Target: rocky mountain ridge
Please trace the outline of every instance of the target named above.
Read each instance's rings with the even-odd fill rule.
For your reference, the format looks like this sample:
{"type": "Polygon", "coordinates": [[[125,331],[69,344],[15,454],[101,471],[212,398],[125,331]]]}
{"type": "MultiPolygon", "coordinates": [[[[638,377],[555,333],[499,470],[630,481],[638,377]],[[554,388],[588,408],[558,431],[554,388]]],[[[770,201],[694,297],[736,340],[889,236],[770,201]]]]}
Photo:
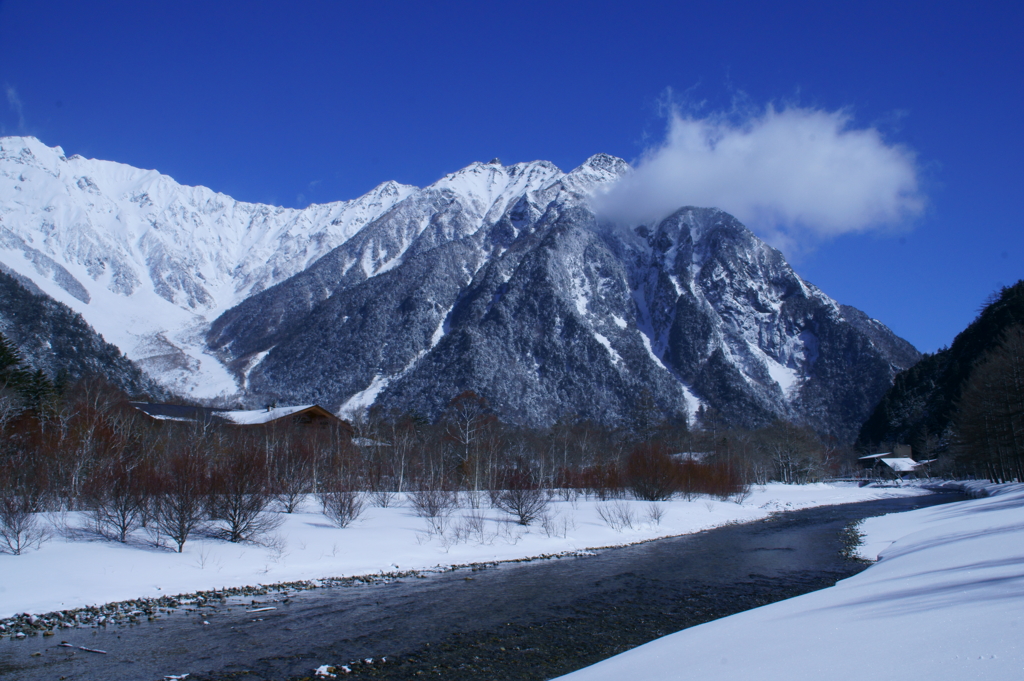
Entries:
{"type": "Polygon", "coordinates": [[[918,352],[878,322],[836,302],[797,275],[781,255],[721,210],[686,207],[654,225],[611,225],[594,213],[589,198],[632,170],[623,160],[599,154],[568,174],[544,161],[511,165],[477,162],[422,189],[387,182],[360,199],[297,211],[242,203],[202,188],[179,187],[163,175],[100,161],[70,159],[30,138],[0,140],[0,261],[78,311],[109,338],[106,328],[119,329],[115,342],[165,384],[201,396],[233,393],[247,401],[316,402],[349,412],[372,404],[437,417],[451,398],[469,388],[485,396],[496,410],[513,421],[541,426],[570,416],[628,426],[640,408],[682,418],[704,403],[734,422],[757,426],[778,417],[802,420],[849,441],[899,371],[917,362],[918,352]]]}

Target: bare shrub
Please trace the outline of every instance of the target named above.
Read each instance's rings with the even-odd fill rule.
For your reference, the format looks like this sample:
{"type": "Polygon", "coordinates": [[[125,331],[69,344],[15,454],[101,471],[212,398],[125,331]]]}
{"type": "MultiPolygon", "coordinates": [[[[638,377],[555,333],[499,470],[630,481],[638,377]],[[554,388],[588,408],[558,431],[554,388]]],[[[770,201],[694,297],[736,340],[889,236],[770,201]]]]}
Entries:
{"type": "Polygon", "coordinates": [[[151,476],[148,467],[125,456],[114,456],[103,463],[90,477],[82,490],[86,507],[98,533],[122,543],[126,543],[129,535],[144,524],[149,509],[151,476]]]}
{"type": "Polygon", "coordinates": [[[398,480],[389,476],[383,476],[379,477],[371,477],[370,484],[370,489],[368,493],[371,505],[381,508],[387,508],[393,504],[398,495],[398,480]]]}
{"type": "Polygon", "coordinates": [[[583,474],[578,470],[563,466],[557,470],[554,480],[554,487],[556,492],[563,501],[570,502],[575,509],[579,497],[583,495],[583,488],[586,487],[583,474]]]}
{"type": "Polygon", "coordinates": [[[679,464],[680,489],[688,500],[692,499],[694,495],[704,495],[714,497],[724,501],[735,495],[741,495],[749,487],[744,483],[739,469],[730,465],[726,462],[718,462],[706,463],[688,461],[679,464]]]}
{"type": "Polygon", "coordinates": [[[326,485],[317,495],[322,507],[324,515],[339,527],[344,528],[357,519],[364,509],[365,503],[360,492],[356,490],[347,488],[343,485],[326,485]]]}
{"type": "Polygon", "coordinates": [[[620,532],[627,528],[632,530],[638,521],[632,508],[628,503],[621,501],[616,501],[608,505],[602,504],[597,507],[599,516],[609,527],[618,532],[620,532]]]}
{"type": "Polygon", "coordinates": [[[486,533],[486,517],[478,510],[474,509],[464,515],[461,521],[462,526],[468,537],[473,538],[478,544],[488,544],[493,540],[493,536],[486,533]]]}
{"type": "Polygon", "coordinates": [[[67,507],[63,505],[59,505],[44,514],[47,523],[51,529],[52,533],[68,541],[72,540],[75,536],[77,532],[70,519],[67,507]]]}
{"type": "Polygon", "coordinates": [[[648,504],[645,514],[645,517],[651,524],[660,526],[662,520],[665,514],[665,508],[655,503],[648,504]]]}
{"type": "Polygon", "coordinates": [[[557,487],[557,493],[562,500],[575,505],[581,495],[581,491],[577,488],[573,487],[557,487]]]}
{"type": "Polygon", "coordinates": [[[50,536],[48,529],[38,521],[31,496],[6,490],[0,492],[0,552],[16,555],[21,555],[24,551],[34,548],[38,549],[50,536]]]}
{"type": "Polygon", "coordinates": [[[273,464],[274,475],[271,481],[273,496],[284,513],[294,513],[313,487],[314,452],[308,443],[291,433],[292,437],[285,441],[285,445],[275,458],[273,464]]]}
{"type": "Polygon", "coordinates": [[[359,517],[365,507],[365,499],[363,495],[365,470],[357,449],[350,445],[335,448],[331,453],[322,479],[316,491],[317,498],[326,517],[339,527],[346,527],[359,517]]]}
{"type": "Polygon", "coordinates": [[[556,513],[544,513],[540,517],[542,528],[548,537],[566,538],[570,529],[575,530],[575,520],[573,516],[566,517],[556,513]]]}
{"type": "Polygon", "coordinates": [[[498,524],[498,530],[496,536],[502,538],[508,545],[516,545],[522,539],[524,530],[521,525],[514,523],[503,522],[498,524]]]}
{"type": "Polygon", "coordinates": [[[678,464],[672,458],[663,444],[655,442],[645,442],[636,446],[629,454],[626,464],[626,478],[635,498],[647,501],[661,501],[669,499],[679,490],[678,464]]]}
{"type": "Polygon", "coordinates": [[[498,480],[499,489],[491,490],[490,495],[491,502],[494,507],[516,517],[518,524],[526,526],[541,516],[549,505],[549,493],[543,488],[540,476],[533,468],[521,462],[519,466],[503,471],[498,480]]]}
{"type": "Polygon", "coordinates": [[[258,544],[269,550],[270,557],[270,561],[274,563],[280,563],[289,555],[287,538],[280,534],[274,533],[263,537],[258,544]]]}
{"type": "Polygon", "coordinates": [[[618,466],[614,462],[595,465],[584,469],[580,475],[588,496],[592,494],[602,501],[622,496],[623,486],[623,476],[618,466]]]}
{"type": "Polygon", "coordinates": [[[736,504],[741,505],[750,497],[752,493],[749,484],[743,484],[738,491],[733,494],[731,498],[736,504]]]}
{"type": "Polygon", "coordinates": [[[428,486],[416,492],[409,494],[409,500],[416,514],[427,521],[428,534],[443,536],[452,518],[452,512],[459,507],[459,494],[439,486],[428,486]]]}
{"type": "Polygon", "coordinates": [[[226,540],[234,543],[258,540],[261,536],[278,528],[283,520],[278,514],[269,513],[268,508],[273,500],[268,482],[267,470],[257,452],[248,446],[248,442],[244,439],[224,452],[211,474],[209,505],[211,519],[222,523],[219,533],[226,540]]]}
{"type": "Polygon", "coordinates": [[[488,498],[488,494],[482,491],[467,490],[460,494],[461,501],[460,506],[472,509],[478,509],[482,508],[484,504],[484,500],[488,498]]]}
{"type": "Polygon", "coordinates": [[[449,516],[454,509],[458,507],[458,496],[456,492],[438,485],[428,485],[421,489],[407,495],[411,505],[418,516],[430,519],[449,516]]]}

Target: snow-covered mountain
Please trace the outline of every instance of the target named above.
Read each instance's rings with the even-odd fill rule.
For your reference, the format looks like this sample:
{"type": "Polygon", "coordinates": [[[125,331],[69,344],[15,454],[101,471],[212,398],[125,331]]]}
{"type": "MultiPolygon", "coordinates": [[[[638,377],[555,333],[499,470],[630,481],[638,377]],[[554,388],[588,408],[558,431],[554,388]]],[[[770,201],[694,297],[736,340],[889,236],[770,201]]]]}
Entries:
{"type": "Polygon", "coordinates": [[[130,394],[147,395],[153,399],[166,399],[172,396],[165,389],[123,355],[119,348],[103,340],[81,316],[42,292],[28,279],[0,271],[0,333],[16,348],[30,371],[41,371],[57,383],[102,375],[109,383],[130,394]]]}
{"type": "Polygon", "coordinates": [[[237,392],[248,400],[315,401],[338,410],[374,404],[436,417],[452,397],[469,388],[483,395],[510,420],[542,425],[569,414],[623,425],[637,418],[639,407],[682,416],[704,402],[737,423],[760,424],[776,417],[800,418],[849,440],[899,370],[918,360],[917,350],[857,310],[840,305],[794,273],[782,257],[730,216],[714,209],[684,208],[656,225],[613,226],[600,222],[588,198],[631,170],[623,160],[599,154],[567,174],[549,163],[475,163],[422,189],[387,182],[357,200],[293,210],[241,203],[206,189],[179,186],[168,177],[118,164],[71,157],[30,138],[0,140],[0,262],[69,305],[166,385],[202,398],[237,392]]]}
{"type": "Polygon", "coordinates": [[[203,187],[185,187],[162,174],[117,163],[65,156],[60,147],[48,148],[33,137],[0,137],[0,263],[30,278],[43,291],[82,314],[92,326],[158,379],[178,391],[204,398],[235,390],[235,380],[204,349],[203,337],[211,320],[251,295],[300,272],[414,191],[413,187],[386,182],[354,201],[317,205],[298,210],[241,202],[203,187]]]}

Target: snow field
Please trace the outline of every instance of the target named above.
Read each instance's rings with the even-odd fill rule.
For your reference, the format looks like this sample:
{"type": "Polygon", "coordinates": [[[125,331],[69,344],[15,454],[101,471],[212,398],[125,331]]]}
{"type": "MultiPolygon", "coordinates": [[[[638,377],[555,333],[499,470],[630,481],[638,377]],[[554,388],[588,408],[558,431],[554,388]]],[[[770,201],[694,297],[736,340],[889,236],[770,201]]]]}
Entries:
{"type": "MultiPolygon", "coordinates": [[[[38,549],[17,556],[0,553],[0,619],[19,613],[44,613],[137,598],[173,595],[217,588],[375,574],[461,564],[511,560],[618,545],[695,532],[731,523],[760,519],[776,511],[923,493],[919,488],[879,488],[824,484],[800,485],[773,484],[754,488],[742,502],[702,498],[653,503],[630,500],[552,500],[544,519],[522,528],[503,512],[491,508],[484,493],[478,509],[458,508],[441,528],[416,515],[408,501],[399,496],[398,505],[385,508],[367,506],[358,519],[344,529],[332,525],[321,512],[314,497],[307,499],[299,513],[281,515],[283,524],[260,544],[239,544],[194,535],[179,554],[167,546],[157,547],[144,531],[137,531],[125,545],[80,529],[73,540],[58,532],[38,549]]],[[[87,528],[88,520],[83,514],[69,513],[62,523],[72,528],[87,528]]]]}
{"type": "Polygon", "coordinates": [[[1024,485],[974,485],[972,490],[990,493],[989,497],[866,519],[859,527],[864,536],[860,556],[878,562],[870,568],[829,588],[697,626],[662,638],[566,676],[565,681],[716,679],[756,679],[760,681],[927,679],[931,680],[1024,679],[1024,485]]]}

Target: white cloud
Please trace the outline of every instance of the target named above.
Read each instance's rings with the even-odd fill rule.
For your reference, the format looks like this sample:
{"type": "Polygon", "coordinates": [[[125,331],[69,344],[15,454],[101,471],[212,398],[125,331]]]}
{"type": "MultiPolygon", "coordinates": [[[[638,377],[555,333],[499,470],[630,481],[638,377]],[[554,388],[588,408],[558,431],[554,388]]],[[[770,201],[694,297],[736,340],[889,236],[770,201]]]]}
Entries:
{"type": "Polygon", "coordinates": [[[15,112],[18,118],[18,129],[23,132],[25,128],[25,121],[23,109],[23,104],[14,87],[7,85],[6,88],[6,96],[10,109],[15,112]]]}
{"type": "Polygon", "coordinates": [[[672,113],[665,143],[646,152],[636,165],[636,171],[619,181],[605,194],[595,198],[595,207],[602,218],[625,224],[656,221],[684,206],[718,207],[736,216],[747,226],[779,244],[833,237],[846,233],[897,226],[919,214],[924,206],[914,153],[902,146],[887,144],[876,128],[854,129],[849,113],[794,107],[777,110],[769,105],[763,113],[739,120],[720,114],[697,119],[672,113]]]}

